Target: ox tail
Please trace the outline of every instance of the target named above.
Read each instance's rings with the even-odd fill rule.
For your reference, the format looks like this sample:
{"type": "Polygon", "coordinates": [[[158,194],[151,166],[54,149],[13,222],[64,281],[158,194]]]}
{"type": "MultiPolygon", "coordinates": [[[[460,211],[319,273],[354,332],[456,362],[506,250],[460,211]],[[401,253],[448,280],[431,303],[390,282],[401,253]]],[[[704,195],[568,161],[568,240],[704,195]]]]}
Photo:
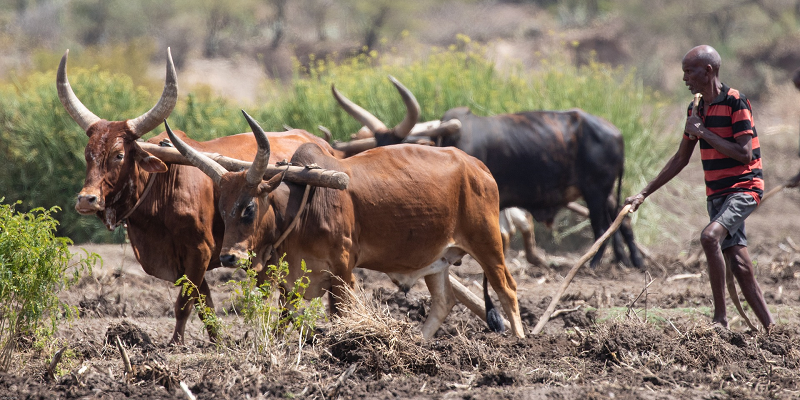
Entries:
{"type": "Polygon", "coordinates": [[[489,327],[491,331],[498,332],[505,332],[505,328],[504,324],[503,319],[498,310],[494,306],[493,302],[489,296],[488,287],[488,281],[486,276],[484,273],[483,286],[483,291],[485,303],[486,313],[486,320],[489,327]]]}

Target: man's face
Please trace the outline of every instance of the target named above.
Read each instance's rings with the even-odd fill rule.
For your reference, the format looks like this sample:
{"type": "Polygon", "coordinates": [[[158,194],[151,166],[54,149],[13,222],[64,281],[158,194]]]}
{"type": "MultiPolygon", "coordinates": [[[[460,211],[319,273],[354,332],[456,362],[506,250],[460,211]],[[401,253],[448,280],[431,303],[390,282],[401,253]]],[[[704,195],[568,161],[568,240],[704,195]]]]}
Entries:
{"type": "Polygon", "coordinates": [[[688,57],[684,58],[682,63],[683,75],[683,80],[688,87],[691,93],[694,94],[701,92],[704,88],[708,86],[710,82],[710,66],[709,66],[694,58],[688,57]]]}

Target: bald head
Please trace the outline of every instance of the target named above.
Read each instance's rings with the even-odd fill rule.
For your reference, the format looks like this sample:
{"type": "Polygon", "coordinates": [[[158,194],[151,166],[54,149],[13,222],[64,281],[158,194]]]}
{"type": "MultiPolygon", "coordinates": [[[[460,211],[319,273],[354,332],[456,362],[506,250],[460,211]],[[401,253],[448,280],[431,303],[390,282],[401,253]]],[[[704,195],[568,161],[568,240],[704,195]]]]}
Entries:
{"type": "Polygon", "coordinates": [[[721,63],[721,58],[717,51],[713,47],[706,45],[701,45],[693,48],[684,56],[683,61],[684,63],[706,65],[710,65],[713,71],[714,75],[718,75],[721,63]]]}

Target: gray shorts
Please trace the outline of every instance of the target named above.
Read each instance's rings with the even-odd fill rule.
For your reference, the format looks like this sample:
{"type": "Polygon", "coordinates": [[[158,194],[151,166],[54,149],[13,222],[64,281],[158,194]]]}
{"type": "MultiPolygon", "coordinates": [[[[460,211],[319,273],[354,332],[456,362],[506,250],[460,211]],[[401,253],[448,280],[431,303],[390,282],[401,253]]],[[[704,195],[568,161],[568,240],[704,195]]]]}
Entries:
{"type": "Polygon", "coordinates": [[[721,249],[723,250],[736,245],[747,246],[747,241],[745,231],[745,220],[756,208],[758,204],[751,194],[747,193],[733,193],[727,196],[710,199],[707,202],[707,207],[711,222],[719,222],[728,232],[728,234],[721,244],[721,249]]]}

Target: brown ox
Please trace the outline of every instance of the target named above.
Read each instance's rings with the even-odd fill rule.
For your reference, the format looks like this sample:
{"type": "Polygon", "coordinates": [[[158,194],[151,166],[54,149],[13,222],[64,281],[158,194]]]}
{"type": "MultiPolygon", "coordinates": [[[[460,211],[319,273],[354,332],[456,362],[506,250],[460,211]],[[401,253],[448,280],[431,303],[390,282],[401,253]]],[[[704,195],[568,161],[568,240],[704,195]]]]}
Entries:
{"type": "MultiPolygon", "coordinates": [[[[211,180],[192,166],[167,165],[141,149],[136,140],[156,127],[170,114],[177,100],[177,86],[175,70],[168,50],[166,83],[161,97],[156,106],[139,118],[123,121],[107,121],[99,118],[86,108],[73,93],[67,78],[66,67],[68,51],[61,60],[57,79],[59,98],[70,115],[85,130],[89,140],[85,150],[87,169],[84,186],[78,196],[75,209],[85,215],[97,214],[110,231],[126,222],[131,245],[137,259],[147,274],[172,282],[184,275],[199,288],[200,294],[205,295],[207,304],[214,308],[209,286],[203,277],[206,271],[220,266],[219,256],[224,224],[215,208],[219,194],[211,180]]],[[[193,146],[204,151],[219,153],[230,157],[249,159],[254,157],[257,145],[251,132],[202,142],[195,142],[179,132],[193,146]]],[[[272,155],[274,160],[289,159],[300,143],[315,142],[327,147],[325,141],[300,129],[287,132],[271,133],[275,150],[272,155]]],[[[182,343],[185,328],[194,299],[180,294],[175,304],[176,324],[171,343],[182,343]]],[[[148,141],[157,144],[168,137],[164,132],[148,141]]],[[[211,338],[215,338],[215,332],[209,331],[211,338]]]]}
{"type": "Polygon", "coordinates": [[[505,266],[498,223],[499,199],[497,187],[488,170],[481,162],[457,149],[410,145],[402,145],[379,148],[342,160],[329,156],[319,145],[309,144],[300,146],[292,158],[292,164],[319,167],[345,172],[351,179],[346,190],[311,187],[280,181],[280,174],[266,182],[262,180],[270,151],[269,141],[255,122],[246,115],[259,143],[259,154],[248,171],[228,172],[222,166],[171,136],[177,148],[195,165],[211,177],[220,187],[219,207],[226,225],[221,257],[224,265],[232,265],[246,257],[248,251],[273,247],[299,212],[299,223],[275,249],[278,254],[285,254],[290,268],[288,283],[299,279],[301,260],[305,260],[310,270],[310,284],[305,294],[307,298],[319,297],[328,291],[332,313],[337,311],[336,299],[345,295],[342,284],[354,284],[353,268],[360,267],[386,273],[401,290],[406,291],[423,276],[431,295],[431,309],[421,331],[425,338],[432,337],[455,304],[455,298],[448,277],[449,266],[468,253],[477,260],[495,291],[510,321],[513,334],[524,337],[516,294],[516,283],[505,266]],[[307,207],[300,206],[305,193],[309,193],[307,207]]]}

